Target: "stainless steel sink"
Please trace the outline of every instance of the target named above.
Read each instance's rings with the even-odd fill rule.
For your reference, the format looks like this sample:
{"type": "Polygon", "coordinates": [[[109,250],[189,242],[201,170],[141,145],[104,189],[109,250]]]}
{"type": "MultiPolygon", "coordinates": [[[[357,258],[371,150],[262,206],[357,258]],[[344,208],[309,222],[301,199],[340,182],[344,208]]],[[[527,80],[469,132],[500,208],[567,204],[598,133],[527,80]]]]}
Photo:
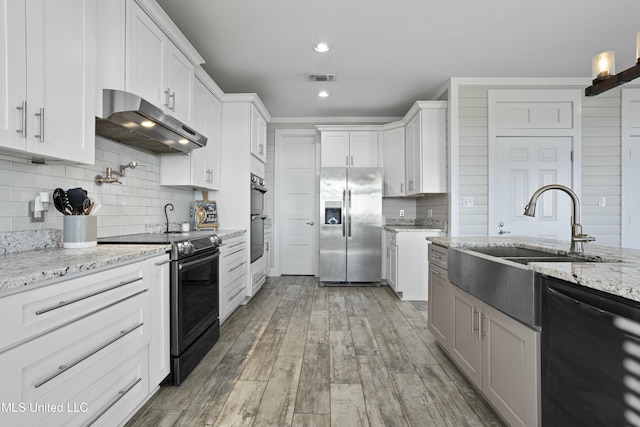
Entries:
{"type": "Polygon", "coordinates": [[[452,283],[474,296],[527,325],[536,328],[540,326],[540,310],[541,288],[534,279],[534,272],[525,265],[505,259],[505,257],[518,258],[523,258],[528,255],[530,260],[533,251],[525,249],[509,247],[490,248],[471,248],[467,249],[449,248],[448,253],[448,269],[449,279],[452,283]],[[480,252],[480,250],[494,252],[491,254],[480,252]]]}
{"type": "Polygon", "coordinates": [[[449,280],[457,286],[480,299],[523,323],[536,328],[540,326],[540,310],[541,288],[533,271],[526,264],[533,262],[620,262],[619,260],[603,259],[597,256],[565,254],[561,254],[511,246],[490,247],[448,248],[448,270],[449,280]]]}
{"type": "Polygon", "coordinates": [[[571,255],[560,254],[518,247],[500,246],[502,247],[480,247],[468,248],[467,250],[487,255],[522,264],[527,264],[531,262],[601,262],[604,261],[597,257],[579,257],[571,255]]]}

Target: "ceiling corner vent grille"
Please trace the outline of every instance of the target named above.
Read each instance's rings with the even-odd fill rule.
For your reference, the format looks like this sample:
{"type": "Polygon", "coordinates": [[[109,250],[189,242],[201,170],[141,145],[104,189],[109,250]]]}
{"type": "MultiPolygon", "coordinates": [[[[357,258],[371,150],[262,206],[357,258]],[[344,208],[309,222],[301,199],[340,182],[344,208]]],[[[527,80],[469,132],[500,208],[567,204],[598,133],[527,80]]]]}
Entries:
{"type": "Polygon", "coordinates": [[[312,82],[335,82],[336,80],[336,75],[334,74],[311,74],[307,75],[307,81],[312,82]]]}

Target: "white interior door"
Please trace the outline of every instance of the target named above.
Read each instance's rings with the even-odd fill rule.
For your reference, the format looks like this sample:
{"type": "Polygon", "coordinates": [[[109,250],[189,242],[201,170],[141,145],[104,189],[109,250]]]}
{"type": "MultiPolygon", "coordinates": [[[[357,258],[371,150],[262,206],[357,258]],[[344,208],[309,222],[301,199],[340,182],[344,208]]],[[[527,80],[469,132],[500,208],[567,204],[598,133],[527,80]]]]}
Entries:
{"type": "Polygon", "coordinates": [[[492,197],[495,208],[496,224],[489,224],[489,235],[508,235],[541,237],[570,240],[571,234],[571,202],[569,196],[556,190],[546,191],[537,201],[536,216],[532,218],[523,215],[524,209],[533,193],[543,185],[560,184],[571,188],[571,157],[572,139],[568,137],[498,137],[497,142],[497,194],[492,197]]]}
{"type": "Polygon", "coordinates": [[[277,222],[276,265],[279,265],[280,274],[303,275],[316,275],[318,262],[318,229],[316,200],[318,200],[316,154],[317,147],[315,130],[276,130],[276,215],[277,222]]]}
{"type": "Polygon", "coordinates": [[[640,180],[640,89],[623,89],[622,116],[622,196],[621,237],[621,247],[640,249],[640,200],[637,196],[637,188],[635,187],[640,180]]]}

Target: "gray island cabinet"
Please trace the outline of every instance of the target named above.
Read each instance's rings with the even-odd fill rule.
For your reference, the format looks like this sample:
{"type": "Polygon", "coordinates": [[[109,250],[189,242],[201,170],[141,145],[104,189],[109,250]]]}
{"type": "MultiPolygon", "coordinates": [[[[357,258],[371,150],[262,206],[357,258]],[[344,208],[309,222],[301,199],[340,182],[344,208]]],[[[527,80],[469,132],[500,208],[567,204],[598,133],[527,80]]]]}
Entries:
{"type": "Polygon", "coordinates": [[[539,384],[540,332],[526,326],[459,288],[448,280],[447,261],[447,248],[433,244],[429,248],[429,278],[428,327],[440,345],[508,424],[512,426],[540,426],[540,389],[539,384]]]}

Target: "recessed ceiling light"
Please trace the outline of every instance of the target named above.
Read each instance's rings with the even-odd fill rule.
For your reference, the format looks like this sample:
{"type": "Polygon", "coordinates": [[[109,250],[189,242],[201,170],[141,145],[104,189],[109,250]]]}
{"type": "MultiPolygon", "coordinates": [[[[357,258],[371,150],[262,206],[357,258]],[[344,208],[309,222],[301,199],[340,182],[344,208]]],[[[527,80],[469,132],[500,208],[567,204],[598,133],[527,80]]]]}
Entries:
{"type": "Polygon", "coordinates": [[[329,95],[330,94],[326,91],[322,91],[318,93],[318,96],[324,98],[328,97],[329,95]]]}
{"type": "Polygon", "coordinates": [[[321,42],[322,43],[319,43],[314,47],[315,51],[319,52],[320,53],[324,53],[328,51],[329,51],[330,47],[325,43],[321,42]]]}

